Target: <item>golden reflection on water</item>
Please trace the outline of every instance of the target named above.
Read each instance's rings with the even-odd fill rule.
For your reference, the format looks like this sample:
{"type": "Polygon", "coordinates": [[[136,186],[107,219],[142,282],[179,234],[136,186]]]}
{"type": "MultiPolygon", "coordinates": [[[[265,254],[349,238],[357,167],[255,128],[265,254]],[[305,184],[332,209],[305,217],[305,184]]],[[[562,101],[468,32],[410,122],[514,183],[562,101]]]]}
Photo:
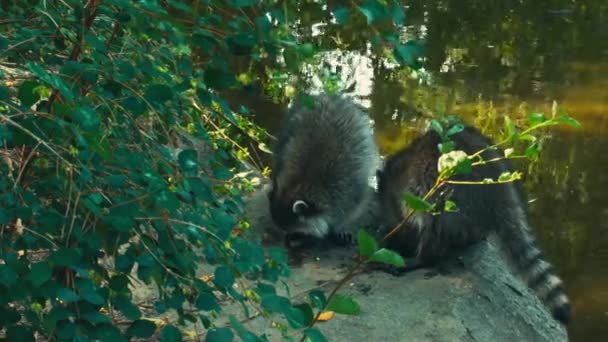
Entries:
{"type": "MultiPolygon", "coordinates": [[[[486,134],[498,136],[506,115],[524,125],[526,113],[537,111],[550,115],[554,100],[570,115],[582,124],[582,130],[562,125],[549,128],[539,163],[535,163],[529,168],[526,183],[529,199],[533,200],[530,206],[530,216],[544,250],[566,282],[567,291],[571,297],[573,309],[573,320],[569,328],[570,340],[575,341],[608,341],[608,65],[595,65],[573,64],[570,70],[576,76],[567,84],[549,85],[554,98],[534,98],[528,99],[504,97],[495,102],[480,101],[453,103],[448,107],[450,113],[456,113],[466,121],[480,127],[486,134]]],[[[391,153],[405,146],[424,129],[423,120],[400,122],[395,119],[393,125],[386,124],[386,118],[374,118],[383,123],[376,131],[377,139],[383,153],[391,153]]]]}

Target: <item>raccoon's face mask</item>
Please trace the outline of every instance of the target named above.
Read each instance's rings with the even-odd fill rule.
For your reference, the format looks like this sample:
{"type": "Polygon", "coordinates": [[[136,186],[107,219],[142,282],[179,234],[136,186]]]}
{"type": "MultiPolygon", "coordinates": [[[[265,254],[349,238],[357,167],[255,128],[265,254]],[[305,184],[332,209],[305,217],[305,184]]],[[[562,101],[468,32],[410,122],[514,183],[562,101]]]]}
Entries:
{"type": "Polygon", "coordinates": [[[274,222],[287,233],[288,237],[294,238],[304,236],[320,238],[325,237],[329,231],[329,225],[327,221],[323,216],[321,210],[311,201],[304,199],[291,200],[280,197],[273,189],[269,194],[271,216],[274,222]]]}

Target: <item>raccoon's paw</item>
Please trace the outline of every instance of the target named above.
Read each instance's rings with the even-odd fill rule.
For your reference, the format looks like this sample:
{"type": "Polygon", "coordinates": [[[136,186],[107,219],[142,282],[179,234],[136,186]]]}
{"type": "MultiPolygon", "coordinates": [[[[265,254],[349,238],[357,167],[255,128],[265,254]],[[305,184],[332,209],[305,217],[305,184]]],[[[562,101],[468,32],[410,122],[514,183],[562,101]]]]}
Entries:
{"type": "Polygon", "coordinates": [[[332,233],[329,235],[329,239],[335,244],[339,246],[346,247],[348,247],[356,245],[356,242],[354,236],[350,233],[345,232],[341,232],[339,233],[332,233]]]}

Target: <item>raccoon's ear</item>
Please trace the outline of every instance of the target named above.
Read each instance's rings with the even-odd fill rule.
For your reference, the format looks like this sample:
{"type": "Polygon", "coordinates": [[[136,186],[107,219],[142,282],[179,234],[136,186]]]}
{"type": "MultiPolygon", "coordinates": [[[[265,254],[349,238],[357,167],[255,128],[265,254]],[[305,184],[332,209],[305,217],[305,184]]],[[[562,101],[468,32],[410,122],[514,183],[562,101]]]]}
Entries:
{"type": "Polygon", "coordinates": [[[301,200],[297,200],[293,203],[292,208],[292,212],[297,215],[303,215],[305,211],[309,208],[309,206],[305,201],[301,200]]]}

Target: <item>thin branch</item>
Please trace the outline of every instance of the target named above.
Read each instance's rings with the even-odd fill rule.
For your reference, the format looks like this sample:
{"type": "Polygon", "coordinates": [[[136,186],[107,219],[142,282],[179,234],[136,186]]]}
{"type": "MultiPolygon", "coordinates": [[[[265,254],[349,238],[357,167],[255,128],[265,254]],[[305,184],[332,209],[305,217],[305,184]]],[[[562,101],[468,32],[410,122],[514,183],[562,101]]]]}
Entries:
{"type": "MultiPolygon", "coordinates": [[[[46,148],[59,159],[63,162],[73,167],[75,166],[63,157],[54,149],[46,142],[44,141],[32,132],[18,123],[14,122],[11,118],[4,114],[0,114],[0,118],[5,121],[17,128],[21,130],[46,148]]],[[[77,169],[73,168],[77,173],[81,173],[77,169]]]]}

